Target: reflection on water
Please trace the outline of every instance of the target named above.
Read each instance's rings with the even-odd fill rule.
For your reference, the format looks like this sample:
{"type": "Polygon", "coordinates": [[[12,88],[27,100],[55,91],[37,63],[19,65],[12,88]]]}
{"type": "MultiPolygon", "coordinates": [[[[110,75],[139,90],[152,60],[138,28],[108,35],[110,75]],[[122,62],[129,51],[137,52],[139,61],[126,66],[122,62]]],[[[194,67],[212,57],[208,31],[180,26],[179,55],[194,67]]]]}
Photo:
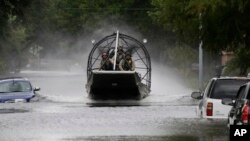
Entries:
{"type": "Polygon", "coordinates": [[[21,109],[16,109],[13,108],[9,109],[0,109],[0,114],[4,114],[17,113],[22,113],[29,112],[29,110],[21,109]]]}
{"type": "Polygon", "coordinates": [[[66,141],[199,141],[199,138],[195,136],[185,136],[181,135],[179,136],[103,136],[97,137],[99,136],[93,137],[83,137],[63,139],[66,141]]]}
{"type": "Polygon", "coordinates": [[[206,137],[208,136],[201,137],[193,135],[176,135],[172,136],[101,136],[89,137],[85,137],[67,138],[62,140],[65,141],[227,141],[230,139],[227,137],[216,138],[210,137],[206,137]]]}
{"type": "Polygon", "coordinates": [[[146,106],[145,104],[140,101],[132,100],[92,100],[86,103],[86,105],[90,107],[124,107],[139,106],[146,106]]]}

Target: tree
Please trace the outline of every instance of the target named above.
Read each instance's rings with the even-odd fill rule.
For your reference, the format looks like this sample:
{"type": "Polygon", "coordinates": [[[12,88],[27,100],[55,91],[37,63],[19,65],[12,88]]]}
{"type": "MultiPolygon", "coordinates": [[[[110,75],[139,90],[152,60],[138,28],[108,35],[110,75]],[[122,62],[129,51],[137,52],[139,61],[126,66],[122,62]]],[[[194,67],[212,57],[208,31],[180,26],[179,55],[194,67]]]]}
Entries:
{"type": "MultiPolygon", "coordinates": [[[[237,52],[238,57],[244,54],[239,54],[238,51],[242,44],[245,45],[244,50],[249,50],[250,42],[250,17],[247,15],[250,11],[250,0],[236,0],[238,1],[230,0],[223,0],[219,1],[215,0],[202,0],[204,1],[196,0],[152,0],[152,5],[156,6],[156,10],[149,13],[153,20],[163,27],[167,31],[172,31],[178,36],[180,40],[192,46],[198,47],[197,43],[201,40],[203,40],[203,47],[207,50],[211,51],[218,54],[223,50],[228,50],[237,52]],[[199,30],[200,25],[202,25],[202,30],[199,30]]],[[[245,66],[239,65],[240,69],[245,70],[245,66]]],[[[248,59],[244,57],[240,60],[242,61],[243,58],[248,59]]]]}
{"type": "Polygon", "coordinates": [[[235,54],[234,58],[227,63],[225,69],[225,74],[228,75],[235,75],[246,76],[248,72],[248,70],[250,67],[250,50],[243,47],[238,48],[235,52],[235,54]]]}
{"type": "Polygon", "coordinates": [[[240,44],[249,42],[249,26],[250,19],[247,14],[250,8],[250,2],[244,0],[232,1],[224,0],[220,1],[212,0],[206,0],[202,1],[198,0],[153,0],[152,4],[159,9],[150,13],[152,18],[166,29],[171,30],[177,34],[184,41],[189,43],[197,42],[200,36],[204,43],[204,47],[213,51],[216,51],[226,49],[233,49],[237,48],[240,44]],[[202,27],[202,32],[199,32],[199,27],[201,21],[202,27]],[[201,17],[198,16],[201,14],[201,17]]]}
{"type": "Polygon", "coordinates": [[[1,68],[0,72],[4,72],[7,71],[8,67],[7,62],[16,62],[16,59],[13,58],[18,58],[21,44],[23,44],[26,40],[26,28],[22,25],[25,23],[24,14],[24,9],[28,6],[30,1],[26,0],[18,1],[20,0],[3,0],[5,1],[0,1],[0,68],[1,68]]]}

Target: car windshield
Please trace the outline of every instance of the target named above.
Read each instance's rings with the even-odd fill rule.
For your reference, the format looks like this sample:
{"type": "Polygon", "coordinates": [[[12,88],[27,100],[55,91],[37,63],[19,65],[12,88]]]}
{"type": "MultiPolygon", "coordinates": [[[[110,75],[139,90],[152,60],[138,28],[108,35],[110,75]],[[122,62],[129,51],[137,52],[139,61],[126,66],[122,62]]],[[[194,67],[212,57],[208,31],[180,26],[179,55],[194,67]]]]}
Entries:
{"type": "Polygon", "coordinates": [[[1,82],[0,85],[0,93],[4,93],[15,92],[26,92],[31,91],[32,88],[31,87],[30,83],[26,81],[10,81],[6,82],[1,82]]]}
{"type": "Polygon", "coordinates": [[[248,82],[250,80],[231,79],[233,80],[220,80],[216,81],[213,89],[211,93],[210,99],[211,98],[219,99],[226,98],[230,98],[235,99],[235,98],[237,94],[237,92],[241,85],[242,85],[248,82]]]}

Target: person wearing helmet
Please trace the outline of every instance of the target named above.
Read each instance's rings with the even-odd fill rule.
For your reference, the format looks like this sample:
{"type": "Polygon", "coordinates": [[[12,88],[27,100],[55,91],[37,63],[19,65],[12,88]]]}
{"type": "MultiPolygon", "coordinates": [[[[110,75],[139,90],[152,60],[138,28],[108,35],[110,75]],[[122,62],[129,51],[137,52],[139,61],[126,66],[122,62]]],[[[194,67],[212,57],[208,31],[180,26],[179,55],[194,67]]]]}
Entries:
{"type": "Polygon", "coordinates": [[[110,58],[109,60],[108,54],[105,52],[103,52],[102,55],[102,60],[101,61],[99,70],[112,70],[113,68],[113,62],[112,62],[110,58]]]}
{"type": "Polygon", "coordinates": [[[117,49],[117,52],[120,53],[124,53],[123,46],[119,46],[117,49]]]}
{"type": "Polygon", "coordinates": [[[130,53],[128,52],[126,52],[125,57],[124,59],[120,61],[119,65],[119,69],[123,71],[134,71],[135,69],[135,64],[133,60],[132,61],[132,57],[130,53]]]}
{"type": "MultiPolygon", "coordinates": [[[[116,70],[121,70],[119,68],[119,64],[121,61],[122,60],[125,58],[125,54],[122,46],[119,46],[117,49],[116,62],[116,70]]],[[[112,61],[113,60],[115,60],[113,55],[112,61]]]]}

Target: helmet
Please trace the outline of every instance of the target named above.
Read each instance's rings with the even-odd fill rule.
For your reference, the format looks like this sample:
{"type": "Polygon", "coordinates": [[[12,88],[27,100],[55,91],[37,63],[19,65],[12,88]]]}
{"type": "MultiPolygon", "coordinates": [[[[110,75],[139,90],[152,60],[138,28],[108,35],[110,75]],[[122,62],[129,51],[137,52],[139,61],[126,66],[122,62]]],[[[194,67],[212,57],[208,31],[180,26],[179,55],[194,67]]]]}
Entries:
{"type": "Polygon", "coordinates": [[[107,56],[107,54],[108,53],[104,52],[102,53],[102,57],[107,56]]]}
{"type": "Polygon", "coordinates": [[[126,56],[130,56],[131,58],[131,53],[130,52],[126,52],[125,55],[126,56]]]}
{"type": "Polygon", "coordinates": [[[116,49],[119,51],[123,51],[123,47],[121,46],[120,46],[116,49]]]}
{"type": "Polygon", "coordinates": [[[123,46],[119,46],[118,49],[123,49],[123,46]]]}

